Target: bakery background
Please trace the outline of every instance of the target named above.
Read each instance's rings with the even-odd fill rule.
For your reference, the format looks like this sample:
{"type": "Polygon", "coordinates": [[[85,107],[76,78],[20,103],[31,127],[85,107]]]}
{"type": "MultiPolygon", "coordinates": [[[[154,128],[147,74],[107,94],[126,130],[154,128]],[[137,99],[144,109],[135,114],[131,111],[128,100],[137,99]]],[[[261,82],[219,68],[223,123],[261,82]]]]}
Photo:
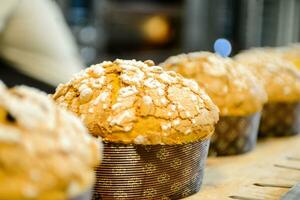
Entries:
{"type": "Polygon", "coordinates": [[[159,62],[171,55],[183,52],[202,50],[212,50],[214,41],[218,38],[223,37],[231,41],[233,48],[233,54],[241,50],[256,46],[280,46],[299,41],[300,36],[299,23],[300,17],[299,12],[300,0],[154,0],[57,0],[74,35],[79,46],[80,55],[86,64],[97,63],[106,59],[111,60],[118,57],[124,58],[151,59],[159,62]]]}

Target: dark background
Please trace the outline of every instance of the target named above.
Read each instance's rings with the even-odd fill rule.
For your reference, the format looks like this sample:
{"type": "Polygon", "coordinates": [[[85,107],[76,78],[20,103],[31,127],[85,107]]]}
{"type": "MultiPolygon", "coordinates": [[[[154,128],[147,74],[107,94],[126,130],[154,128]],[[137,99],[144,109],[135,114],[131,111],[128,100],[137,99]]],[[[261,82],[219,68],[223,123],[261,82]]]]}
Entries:
{"type": "Polygon", "coordinates": [[[233,48],[233,54],[243,49],[258,46],[280,46],[299,41],[300,0],[57,0],[75,36],[80,48],[80,53],[86,64],[97,63],[107,59],[123,58],[130,59],[152,59],[159,63],[171,55],[184,52],[203,50],[212,50],[213,44],[216,39],[222,37],[231,41],[233,48]]]}

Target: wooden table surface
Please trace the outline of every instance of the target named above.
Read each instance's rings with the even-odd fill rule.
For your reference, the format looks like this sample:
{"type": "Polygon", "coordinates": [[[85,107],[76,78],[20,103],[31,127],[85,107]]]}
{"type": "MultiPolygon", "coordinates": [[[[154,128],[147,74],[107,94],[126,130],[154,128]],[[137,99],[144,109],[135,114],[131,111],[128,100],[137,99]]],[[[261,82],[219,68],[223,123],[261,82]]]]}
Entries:
{"type": "Polygon", "coordinates": [[[215,158],[208,158],[204,178],[204,182],[200,192],[190,197],[186,198],[186,200],[197,200],[201,199],[206,200],[230,200],[234,199],[243,200],[279,200],[289,189],[289,188],[300,181],[300,136],[294,136],[296,137],[278,138],[260,141],[255,150],[247,154],[239,156],[235,156],[215,158]]]}

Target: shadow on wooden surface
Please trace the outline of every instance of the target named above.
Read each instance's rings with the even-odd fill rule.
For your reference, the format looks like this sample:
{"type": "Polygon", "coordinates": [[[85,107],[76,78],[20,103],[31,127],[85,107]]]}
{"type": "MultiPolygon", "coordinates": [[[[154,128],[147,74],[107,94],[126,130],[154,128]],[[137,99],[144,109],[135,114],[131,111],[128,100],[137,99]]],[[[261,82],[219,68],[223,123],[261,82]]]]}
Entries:
{"type": "Polygon", "coordinates": [[[278,200],[294,185],[300,181],[300,136],[293,136],[295,137],[278,138],[270,139],[259,142],[256,149],[250,153],[238,156],[211,158],[208,159],[204,179],[204,184],[200,192],[190,197],[186,198],[186,200],[197,200],[201,199],[208,200],[216,200],[225,199],[231,200],[235,199],[240,200],[278,200]]]}

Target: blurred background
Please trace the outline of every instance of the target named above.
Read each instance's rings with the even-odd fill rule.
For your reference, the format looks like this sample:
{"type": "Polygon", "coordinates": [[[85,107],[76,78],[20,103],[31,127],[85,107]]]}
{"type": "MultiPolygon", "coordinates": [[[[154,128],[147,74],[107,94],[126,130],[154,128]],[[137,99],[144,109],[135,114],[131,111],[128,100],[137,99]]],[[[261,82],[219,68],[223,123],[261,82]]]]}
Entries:
{"type": "Polygon", "coordinates": [[[212,50],[214,41],[219,38],[226,38],[231,42],[233,49],[232,55],[243,49],[259,46],[280,46],[298,42],[300,38],[300,0],[1,0],[0,5],[0,79],[9,86],[24,84],[39,88],[47,92],[52,93],[58,84],[68,81],[72,75],[90,64],[118,58],[143,60],[151,59],[158,63],[165,60],[168,56],[184,52],[204,50],[212,50]]]}
{"type": "Polygon", "coordinates": [[[72,31],[80,48],[80,55],[86,64],[98,62],[104,59],[125,58],[148,59],[150,58],[158,62],[173,54],[198,50],[212,50],[213,43],[217,38],[224,37],[232,42],[234,53],[240,50],[256,46],[279,46],[299,41],[300,36],[299,25],[300,0],[57,0],[72,31]]]}

